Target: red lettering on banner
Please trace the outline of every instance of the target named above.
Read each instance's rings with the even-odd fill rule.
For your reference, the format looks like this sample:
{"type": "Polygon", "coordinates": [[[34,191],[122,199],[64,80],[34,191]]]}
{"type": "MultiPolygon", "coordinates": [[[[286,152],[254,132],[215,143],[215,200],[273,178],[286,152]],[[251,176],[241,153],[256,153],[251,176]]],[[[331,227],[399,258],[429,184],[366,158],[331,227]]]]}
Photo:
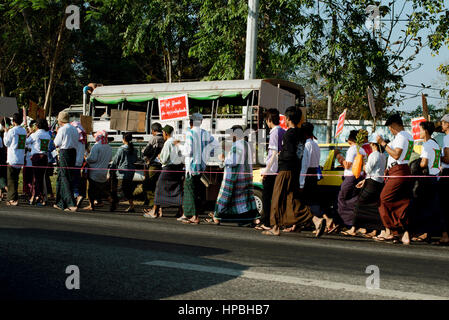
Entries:
{"type": "Polygon", "coordinates": [[[173,120],[187,118],[189,117],[188,99],[187,95],[178,95],[180,96],[175,96],[160,98],[158,99],[159,105],[160,121],[173,120]]]}
{"type": "Polygon", "coordinates": [[[418,117],[420,118],[415,118],[411,120],[412,127],[412,131],[413,139],[416,140],[420,140],[420,123],[428,121],[423,117],[418,117]]]}

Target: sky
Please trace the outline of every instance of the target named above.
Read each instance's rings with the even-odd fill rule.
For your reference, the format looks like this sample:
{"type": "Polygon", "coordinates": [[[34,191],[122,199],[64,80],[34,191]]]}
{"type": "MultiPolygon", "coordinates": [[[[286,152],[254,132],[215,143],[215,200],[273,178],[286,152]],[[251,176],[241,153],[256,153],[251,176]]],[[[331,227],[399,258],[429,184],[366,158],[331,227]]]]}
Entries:
{"type": "MultiPolygon", "coordinates": [[[[438,90],[427,89],[422,92],[422,88],[414,87],[415,86],[421,86],[421,83],[434,89],[447,88],[445,78],[437,69],[442,64],[449,64],[449,49],[446,45],[441,48],[438,55],[433,56],[431,50],[427,47],[423,48],[413,63],[422,63],[422,67],[404,77],[404,84],[409,85],[405,88],[400,90],[401,94],[406,97],[400,104],[399,109],[405,111],[411,111],[422,105],[421,93],[429,94],[427,99],[428,105],[432,104],[441,108],[447,106],[447,101],[441,98],[438,90]],[[413,94],[418,95],[417,97],[413,97],[413,94]]],[[[407,19],[406,14],[411,12],[411,5],[408,4],[401,17],[401,19],[407,19]]],[[[429,34],[428,30],[424,30],[418,34],[425,40],[429,34]]],[[[399,37],[399,31],[403,28],[395,28],[396,33],[395,36],[399,37]]],[[[445,0],[446,7],[449,8],[449,0],[445,0]]],[[[406,22],[400,22],[404,27],[406,22]]],[[[382,4],[389,2],[387,1],[382,1],[382,4]]],[[[409,3],[412,1],[406,1],[409,3]]]]}

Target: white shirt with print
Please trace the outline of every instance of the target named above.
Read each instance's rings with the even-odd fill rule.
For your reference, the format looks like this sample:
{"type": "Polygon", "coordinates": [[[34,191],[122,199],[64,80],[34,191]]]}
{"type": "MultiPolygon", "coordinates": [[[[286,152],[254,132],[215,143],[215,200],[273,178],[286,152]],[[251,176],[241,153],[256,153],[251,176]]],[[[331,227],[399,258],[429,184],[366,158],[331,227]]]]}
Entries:
{"type": "Polygon", "coordinates": [[[26,136],[27,135],[26,131],[23,127],[19,126],[15,126],[6,133],[4,137],[4,143],[7,148],[7,163],[11,165],[23,165],[25,156],[26,136]]]}
{"type": "Polygon", "coordinates": [[[431,139],[425,142],[424,141],[422,152],[420,158],[424,158],[428,159],[428,167],[430,175],[438,175],[440,171],[441,154],[441,150],[438,144],[433,140],[431,139]]]}
{"type": "MultiPolygon", "coordinates": [[[[444,156],[444,151],[445,151],[444,149],[448,148],[449,150],[449,134],[448,134],[444,137],[443,141],[442,156],[444,156]]],[[[442,162],[442,168],[445,169],[449,168],[449,164],[442,162]]]]}
{"type": "Polygon", "coordinates": [[[398,148],[402,149],[402,152],[398,160],[396,160],[390,155],[388,158],[388,163],[387,165],[389,169],[393,163],[396,162],[401,165],[402,164],[408,164],[413,150],[414,142],[413,138],[409,132],[402,131],[397,134],[395,138],[388,146],[394,150],[398,148]]]}

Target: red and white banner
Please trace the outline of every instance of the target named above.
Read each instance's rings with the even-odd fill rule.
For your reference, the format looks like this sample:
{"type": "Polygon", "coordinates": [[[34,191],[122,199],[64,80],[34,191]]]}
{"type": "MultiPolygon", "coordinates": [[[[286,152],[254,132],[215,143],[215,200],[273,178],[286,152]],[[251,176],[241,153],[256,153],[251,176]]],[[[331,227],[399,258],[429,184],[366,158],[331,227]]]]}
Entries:
{"type": "Polygon", "coordinates": [[[183,95],[175,96],[159,98],[158,101],[159,107],[160,121],[174,120],[188,118],[189,116],[188,98],[187,93],[183,95]]]}
{"type": "Polygon", "coordinates": [[[345,109],[341,115],[339,117],[336,129],[336,132],[335,137],[337,138],[342,132],[344,127],[344,123],[347,109],[345,109]]]}
{"type": "Polygon", "coordinates": [[[427,120],[423,117],[418,117],[420,118],[415,118],[411,120],[412,127],[412,131],[413,139],[416,140],[420,140],[420,128],[419,126],[421,122],[426,122],[427,120]]]}
{"type": "Polygon", "coordinates": [[[284,129],[285,130],[289,129],[287,128],[286,119],[285,115],[280,114],[279,116],[280,118],[280,124],[279,122],[280,127],[284,129]]]}

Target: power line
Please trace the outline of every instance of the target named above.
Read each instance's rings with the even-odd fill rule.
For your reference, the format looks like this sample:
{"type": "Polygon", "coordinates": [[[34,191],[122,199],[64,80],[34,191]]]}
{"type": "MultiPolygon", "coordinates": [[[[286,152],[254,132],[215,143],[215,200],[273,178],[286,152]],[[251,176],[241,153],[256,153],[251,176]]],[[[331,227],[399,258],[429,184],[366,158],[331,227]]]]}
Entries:
{"type": "MultiPolygon", "coordinates": [[[[415,97],[420,97],[421,95],[415,93],[411,93],[399,91],[398,93],[400,94],[404,94],[411,95],[415,97]]],[[[427,98],[438,99],[442,100],[446,100],[448,99],[440,97],[426,96],[427,98]]]]}
{"type": "Polygon", "coordinates": [[[423,86],[408,84],[403,84],[407,86],[419,88],[429,90],[431,90],[440,91],[444,89],[435,88],[423,87],[423,86]]]}

